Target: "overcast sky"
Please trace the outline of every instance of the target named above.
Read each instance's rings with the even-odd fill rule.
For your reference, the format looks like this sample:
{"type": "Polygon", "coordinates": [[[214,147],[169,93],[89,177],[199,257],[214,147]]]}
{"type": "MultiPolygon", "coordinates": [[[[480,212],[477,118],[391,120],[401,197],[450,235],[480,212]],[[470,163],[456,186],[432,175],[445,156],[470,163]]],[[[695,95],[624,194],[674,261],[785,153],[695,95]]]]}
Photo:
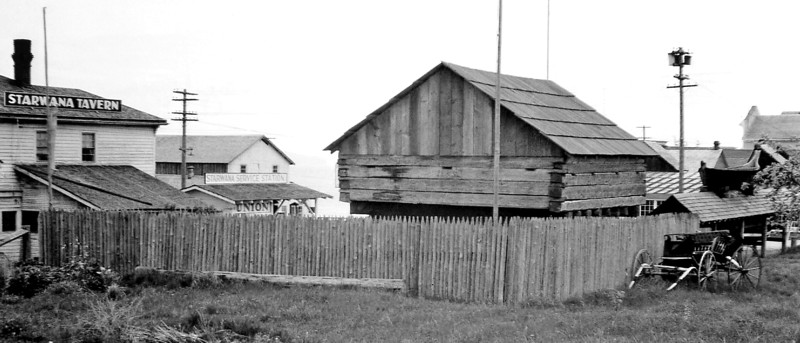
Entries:
{"type": "MultiPolygon", "coordinates": [[[[180,104],[172,101],[172,89],[185,89],[199,94],[200,101],[189,104],[200,120],[189,124],[189,134],[265,134],[290,154],[326,158],[325,146],[443,60],[472,68],[496,70],[498,1],[443,0],[363,1],[136,1],[4,0],[0,6],[0,57],[0,74],[13,78],[12,39],[23,38],[33,40],[33,83],[44,84],[44,53],[42,7],[47,7],[48,48],[50,85],[82,89],[169,120],[180,104]]],[[[667,53],[678,46],[693,52],[693,64],[684,70],[698,86],[686,89],[686,144],[709,146],[717,139],[725,146],[741,147],[741,122],[753,104],[766,116],[800,109],[800,75],[797,15],[800,3],[793,1],[729,1],[552,0],[550,6],[550,78],[632,134],[642,136],[640,126],[648,126],[646,136],[674,143],[679,135],[678,90],[665,87],[676,83],[677,68],[667,66],[667,53]]],[[[504,0],[502,73],[533,78],[547,78],[547,0],[504,0]]],[[[158,134],[180,134],[179,122],[172,122],[158,134]]],[[[333,180],[333,170],[324,178],[333,180]]]]}

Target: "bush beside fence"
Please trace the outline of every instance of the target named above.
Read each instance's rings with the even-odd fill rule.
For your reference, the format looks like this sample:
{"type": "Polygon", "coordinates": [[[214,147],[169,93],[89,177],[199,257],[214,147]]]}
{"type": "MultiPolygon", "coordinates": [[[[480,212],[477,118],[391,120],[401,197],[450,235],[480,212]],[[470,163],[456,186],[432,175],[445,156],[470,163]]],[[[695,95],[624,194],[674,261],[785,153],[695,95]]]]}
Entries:
{"type": "Polygon", "coordinates": [[[46,264],[57,265],[76,255],[96,257],[105,265],[123,273],[132,271],[137,266],[190,271],[224,271],[245,273],[356,278],[402,279],[411,292],[420,296],[460,301],[524,303],[536,299],[564,299],[601,289],[614,288],[623,284],[633,255],[639,248],[646,248],[657,257],[661,254],[664,233],[693,232],[699,228],[698,218],[688,215],[668,215],[634,218],[514,218],[496,224],[484,219],[409,218],[352,218],[250,217],[203,214],[81,211],[77,212],[43,212],[40,218],[41,257],[46,264]]]}

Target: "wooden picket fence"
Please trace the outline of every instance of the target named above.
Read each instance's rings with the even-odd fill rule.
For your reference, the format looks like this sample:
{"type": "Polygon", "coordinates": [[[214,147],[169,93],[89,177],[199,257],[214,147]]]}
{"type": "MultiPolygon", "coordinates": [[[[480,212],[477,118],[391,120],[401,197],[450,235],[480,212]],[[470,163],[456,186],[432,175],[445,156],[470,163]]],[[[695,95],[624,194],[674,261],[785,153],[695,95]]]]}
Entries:
{"type": "Polygon", "coordinates": [[[633,218],[514,218],[497,223],[484,219],[409,218],[313,218],[272,216],[252,217],[205,214],[82,211],[78,212],[43,212],[40,217],[41,257],[46,264],[57,265],[79,255],[95,257],[105,265],[124,274],[139,266],[192,271],[222,271],[243,273],[354,278],[402,279],[409,291],[422,297],[474,302],[521,303],[539,299],[565,299],[601,289],[616,288],[623,284],[634,253],[641,248],[647,248],[657,258],[661,254],[664,233],[694,232],[699,229],[699,220],[695,216],[680,214],[633,218]]]}

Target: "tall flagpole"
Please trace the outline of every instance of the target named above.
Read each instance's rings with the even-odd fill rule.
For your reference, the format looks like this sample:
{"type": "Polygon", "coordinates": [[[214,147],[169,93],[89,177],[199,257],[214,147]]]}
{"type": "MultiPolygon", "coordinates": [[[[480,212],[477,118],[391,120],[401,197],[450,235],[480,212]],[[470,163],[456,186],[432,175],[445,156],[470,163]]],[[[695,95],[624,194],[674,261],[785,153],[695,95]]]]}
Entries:
{"type": "Polygon", "coordinates": [[[502,0],[499,0],[498,23],[497,65],[497,74],[495,89],[495,101],[493,127],[493,203],[493,219],[496,223],[499,218],[499,189],[500,167],[500,117],[501,107],[500,103],[501,81],[501,44],[502,22],[502,0]]]}
{"type": "Polygon", "coordinates": [[[48,210],[53,211],[53,186],[52,186],[55,164],[56,125],[57,126],[55,113],[50,109],[49,105],[50,101],[49,96],[50,95],[48,62],[46,12],[46,7],[43,7],[44,44],[45,75],[46,97],[47,130],[48,150],[48,170],[47,174],[48,190],[48,210]]]}
{"type": "Polygon", "coordinates": [[[550,0],[548,0],[547,3],[547,24],[546,57],[546,80],[550,80],[549,72],[550,68],[550,0]]]}

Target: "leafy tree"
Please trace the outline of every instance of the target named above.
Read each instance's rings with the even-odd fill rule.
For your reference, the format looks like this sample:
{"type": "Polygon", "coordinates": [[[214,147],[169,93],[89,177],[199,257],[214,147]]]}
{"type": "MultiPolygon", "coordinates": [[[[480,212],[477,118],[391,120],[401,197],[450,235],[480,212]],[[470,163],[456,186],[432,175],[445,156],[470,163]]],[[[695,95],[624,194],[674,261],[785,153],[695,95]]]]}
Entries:
{"type": "Polygon", "coordinates": [[[754,183],[761,188],[768,191],[767,196],[772,203],[776,213],[773,223],[782,224],[786,222],[797,221],[800,219],[800,158],[796,156],[790,156],[785,163],[774,163],[761,170],[754,178],[754,183]]]}

